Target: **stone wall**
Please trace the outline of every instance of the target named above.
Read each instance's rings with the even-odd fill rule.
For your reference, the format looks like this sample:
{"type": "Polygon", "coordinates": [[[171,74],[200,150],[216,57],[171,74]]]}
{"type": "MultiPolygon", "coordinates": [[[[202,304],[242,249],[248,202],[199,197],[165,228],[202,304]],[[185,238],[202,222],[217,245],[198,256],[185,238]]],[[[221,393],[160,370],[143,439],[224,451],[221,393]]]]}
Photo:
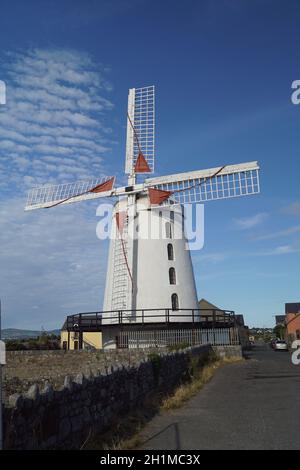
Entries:
{"type": "Polygon", "coordinates": [[[243,356],[242,350],[242,346],[240,345],[227,345],[223,346],[212,346],[212,349],[221,357],[233,357],[242,358],[243,356]]]}
{"type": "Polygon", "coordinates": [[[66,374],[74,378],[81,372],[86,375],[104,373],[112,366],[117,367],[121,365],[132,366],[137,364],[155,350],[129,349],[126,350],[94,351],[79,350],[75,351],[65,351],[61,350],[49,351],[7,351],[7,364],[4,369],[4,387],[5,401],[7,401],[8,396],[16,392],[21,393],[27,391],[30,386],[36,383],[41,389],[50,381],[55,391],[63,386],[66,374]]]}
{"type": "MultiPolygon", "coordinates": [[[[26,394],[15,393],[9,397],[7,405],[4,409],[4,444],[6,449],[78,449],[91,432],[104,432],[121,416],[140,406],[149,394],[159,391],[167,393],[182,381],[188,372],[191,355],[204,359],[213,350],[209,345],[190,348],[180,352],[172,353],[160,352],[148,357],[149,351],[116,351],[112,353],[102,353],[106,360],[114,360],[116,365],[112,366],[104,372],[98,369],[94,373],[91,367],[85,374],[81,372],[74,377],[66,376],[62,387],[55,389],[52,384],[45,382],[41,391],[38,384],[32,384],[26,394]]],[[[96,358],[95,353],[81,351],[78,355],[69,355],[74,358],[80,358],[80,354],[89,354],[92,366],[96,358]]],[[[47,352],[42,355],[50,355],[53,361],[59,361],[60,354],[69,354],[58,352],[47,352]]],[[[23,365],[26,358],[26,353],[17,357],[23,365]]]]}

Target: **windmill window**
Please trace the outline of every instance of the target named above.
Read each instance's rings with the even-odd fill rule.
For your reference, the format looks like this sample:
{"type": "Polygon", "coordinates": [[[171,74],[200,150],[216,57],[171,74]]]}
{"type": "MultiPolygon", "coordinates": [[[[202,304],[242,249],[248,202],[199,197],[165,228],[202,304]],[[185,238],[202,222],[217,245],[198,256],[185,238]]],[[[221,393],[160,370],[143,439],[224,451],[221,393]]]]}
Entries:
{"type": "Polygon", "coordinates": [[[167,246],[168,258],[168,260],[174,260],[174,251],[173,246],[170,242],[167,246]]]}
{"type": "Polygon", "coordinates": [[[171,298],[172,310],[174,311],[179,310],[179,307],[178,296],[175,292],[174,294],[172,294],[171,298]]]}
{"type": "Polygon", "coordinates": [[[166,238],[167,238],[171,239],[172,237],[172,227],[170,222],[166,222],[165,226],[166,238]]]}
{"type": "Polygon", "coordinates": [[[169,281],[171,285],[175,285],[176,283],[176,275],[175,268],[171,267],[169,270],[169,281]]]}

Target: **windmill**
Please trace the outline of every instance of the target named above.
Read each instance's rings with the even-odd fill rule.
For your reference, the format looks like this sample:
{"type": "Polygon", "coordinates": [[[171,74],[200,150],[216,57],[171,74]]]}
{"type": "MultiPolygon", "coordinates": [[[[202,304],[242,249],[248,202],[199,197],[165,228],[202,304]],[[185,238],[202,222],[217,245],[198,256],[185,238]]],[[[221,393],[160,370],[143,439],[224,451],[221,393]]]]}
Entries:
{"type": "MultiPolygon", "coordinates": [[[[256,161],[157,177],[140,177],[154,172],[155,142],[155,93],[154,86],[130,89],[128,99],[126,152],[125,172],[128,176],[128,186],[115,187],[115,177],[105,177],[91,180],[32,189],[29,193],[25,210],[56,207],[60,205],[102,198],[119,198],[114,207],[112,217],[111,236],[102,320],[103,325],[118,322],[117,316],[113,320],[111,312],[125,311],[125,321],[132,323],[137,322],[136,312],[141,309],[146,312],[143,320],[153,322],[153,314],[147,319],[147,309],[156,310],[166,308],[178,312],[177,321],[187,321],[179,316],[184,309],[198,310],[197,296],[190,253],[186,247],[183,205],[256,194],[260,192],[259,183],[259,167],[256,161]],[[142,233],[151,218],[151,226],[160,231],[160,237],[134,237],[136,232],[142,233]],[[177,230],[177,237],[173,236],[177,230]],[[141,180],[137,180],[138,174],[141,180]]],[[[165,321],[158,316],[156,322],[165,321]]]]}

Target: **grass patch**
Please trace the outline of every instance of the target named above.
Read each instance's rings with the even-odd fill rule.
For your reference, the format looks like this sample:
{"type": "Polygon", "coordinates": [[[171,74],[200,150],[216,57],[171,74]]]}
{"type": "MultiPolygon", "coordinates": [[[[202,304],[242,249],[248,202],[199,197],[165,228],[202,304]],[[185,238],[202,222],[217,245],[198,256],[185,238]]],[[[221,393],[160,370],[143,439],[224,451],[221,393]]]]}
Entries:
{"type": "Polygon", "coordinates": [[[187,401],[199,392],[206,383],[210,381],[214,374],[216,370],[222,365],[236,362],[240,362],[242,359],[233,357],[231,358],[225,358],[213,360],[208,364],[203,366],[201,369],[193,368],[194,375],[192,376],[190,381],[182,384],[177,388],[173,394],[165,398],[162,403],[160,407],[162,411],[167,411],[173,409],[179,408],[187,401]]]}

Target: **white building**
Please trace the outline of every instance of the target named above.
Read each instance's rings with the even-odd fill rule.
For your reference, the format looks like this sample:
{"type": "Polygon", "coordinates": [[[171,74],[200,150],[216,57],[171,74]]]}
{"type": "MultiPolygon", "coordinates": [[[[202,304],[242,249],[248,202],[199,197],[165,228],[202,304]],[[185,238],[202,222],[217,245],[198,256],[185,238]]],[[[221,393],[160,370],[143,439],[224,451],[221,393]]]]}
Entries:
{"type": "MultiPolygon", "coordinates": [[[[137,200],[136,211],[131,224],[120,214],[124,214],[127,207],[127,201],[121,201],[115,204],[111,231],[112,235],[110,245],[103,312],[130,310],[127,314],[123,313],[123,321],[134,322],[141,322],[142,318],[146,322],[165,322],[165,311],[169,309],[170,321],[192,321],[191,311],[198,308],[197,295],[190,253],[184,233],[184,220],[182,206],[177,204],[172,206],[151,206],[148,196],[144,195],[137,200]],[[189,319],[183,316],[189,314],[189,319]],[[155,320],[153,315],[159,315],[155,320]],[[128,269],[132,265],[132,272],[128,269]],[[187,308],[189,312],[182,310],[187,308]],[[126,251],[125,257],[123,247],[126,251]]],[[[103,313],[103,324],[117,322],[119,318],[108,319],[113,314],[103,313]]]]}

